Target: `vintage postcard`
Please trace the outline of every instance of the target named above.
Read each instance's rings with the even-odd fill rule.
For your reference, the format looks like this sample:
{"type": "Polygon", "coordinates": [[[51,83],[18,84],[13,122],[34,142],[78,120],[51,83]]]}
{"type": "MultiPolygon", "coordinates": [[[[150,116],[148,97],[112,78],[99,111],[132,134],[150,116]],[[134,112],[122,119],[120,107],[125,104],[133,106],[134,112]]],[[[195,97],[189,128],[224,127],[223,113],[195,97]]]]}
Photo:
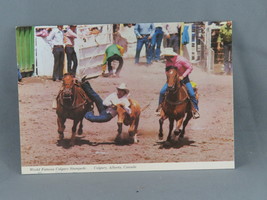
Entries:
{"type": "Polygon", "coordinates": [[[102,172],[171,170],[212,169],[234,169],[234,142],[232,40],[232,21],[204,21],[199,22],[136,23],[128,24],[107,24],[40,26],[16,27],[18,79],[21,157],[22,174],[102,172]]]}

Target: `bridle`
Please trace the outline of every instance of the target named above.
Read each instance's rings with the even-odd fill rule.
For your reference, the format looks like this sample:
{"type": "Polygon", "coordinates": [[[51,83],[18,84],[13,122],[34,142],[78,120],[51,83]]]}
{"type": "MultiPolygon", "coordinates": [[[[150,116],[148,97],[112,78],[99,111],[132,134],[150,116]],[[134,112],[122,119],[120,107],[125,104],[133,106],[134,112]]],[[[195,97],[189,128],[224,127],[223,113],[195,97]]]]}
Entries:
{"type": "Polygon", "coordinates": [[[63,93],[62,97],[64,101],[69,101],[73,100],[73,97],[74,93],[73,95],[74,80],[72,79],[70,83],[68,82],[67,84],[65,81],[66,76],[65,78],[64,76],[63,82],[63,86],[62,95],[63,93]]]}
{"type": "MultiPolygon", "coordinates": [[[[178,79],[178,74],[176,69],[172,67],[171,66],[168,70],[168,71],[173,69],[174,71],[175,69],[176,74],[174,76],[174,84],[171,86],[168,85],[167,91],[166,93],[166,97],[165,99],[168,104],[173,105],[179,105],[189,100],[188,99],[188,98],[183,99],[185,100],[180,100],[179,94],[180,92],[182,82],[181,84],[178,79]],[[176,101],[171,100],[169,97],[171,95],[176,95],[177,99],[176,101]]],[[[169,81],[170,76],[169,78],[169,74],[170,75],[168,72],[167,77],[167,85],[169,81]]]]}
{"type": "Polygon", "coordinates": [[[74,79],[67,83],[65,82],[66,74],[63,79],[63,88],[60,92],[57,98],[58,99],[59,97],[59,102],[61,106],[68,110],[74,110],[81,107],[87,105],[85,104],[91,103],[88,101],[88,97],[87,97],[83,95],[75,89],[75,87],[79,87],[74,81],[74,79]],[[76,101],[75,92],[79,93],[81,96],[83,100],[80,104],[76,105],[76,101]]]}

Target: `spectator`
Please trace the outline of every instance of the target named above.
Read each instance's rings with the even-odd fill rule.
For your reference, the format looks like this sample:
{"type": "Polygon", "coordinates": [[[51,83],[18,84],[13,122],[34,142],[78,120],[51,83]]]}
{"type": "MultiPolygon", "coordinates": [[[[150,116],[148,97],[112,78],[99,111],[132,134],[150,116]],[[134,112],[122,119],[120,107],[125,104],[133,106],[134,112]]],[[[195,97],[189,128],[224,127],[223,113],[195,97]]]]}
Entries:
{"type": "Polygon", "coordinates": [[[135,59],[135,63],[138,64],[139,62],[140,54],[143,46],[145,43],[147,64],[151,64],[152,62],[152,55],[151,40],[153,35],[155,31],[155,28],[153,23],[140,23],[135,25],[134,31],[136,35],[137,39],[137,43],[135,59]]]}
{"type": "Polygon", "coordinates": [[[103,75],[104,75],[106,68],[106,64],[108,65],[108,69],[109,73],[108,75],[112,75],[119,76],[121,70],[123,65],[123,59],[122,57],[124,52],[124,48],[119,45],[113,44],[106,49],[104,58],[103,63],[103,75]],[[117,60],[119,63],[119,65],[116,70],[113,68],[112,64],[114,60],[117,60]],[[115,70],[115,72],[113,71],[114,70],[115,70]]]}
{"type": "Polygon", "coordinates": [[[168,33],[161,23],[155,23],[155,33],[154,33],[151,41],[152,51],[152,60],[157,62],[158,61],[160,60],[161,46],[161,45],[163,38],[164,33],[168,38],[169,36],[169,34],[168,33]]]}
{"type": "Polygon", "coordinates": [[[227,21],[227,23],[220,28],[219,36],[217,40],[217,48],[219,52],[221,49],[221,43],[223,44],[224,56],[224,71],[225,75],[230,75],[232,72],[232,23],[231,21],[227,21]]]}
{"type": "Polygon", "coordinates": [[[167,47],[172,47],[174,52],[177,53],[179,53],[180,45],[180,37],[179,39],[180,35],[180,27],[181,27],[180,23],[167,23],[165,26],[166,29],[168,33],[167,40],[167,47]]]}
{"type": "Polygon", "coordinates": [[[67,67],[68,73],[70,73],[74,75],[74,76],[76,75],[77,65],[78,63],[76,53],[74,47],[75,43],[74,42],[75,38],[77,38],[76,29],[76,25],[70,25],[69,28],[64,34],[65,52],[67,56],[67,67]]]}
{"type": "Polygon", "coordinates": [[[18,81],[21,82],[22,80],[22,75],[19,68],[18,69],[18,81]]]}
{"type": "Polygon", "coordinates": [[[55,81],[62,80],[63,76],[63,72],[64,56],[64,46],[63,39],[64,35],[63,30],[63,25],[58,25],[57,28],[54,28],[47,37],[47,39],[49,43],[52,48],[52,52],[54,56],[54,65],[52,78],[54,82],[55,81]]]}

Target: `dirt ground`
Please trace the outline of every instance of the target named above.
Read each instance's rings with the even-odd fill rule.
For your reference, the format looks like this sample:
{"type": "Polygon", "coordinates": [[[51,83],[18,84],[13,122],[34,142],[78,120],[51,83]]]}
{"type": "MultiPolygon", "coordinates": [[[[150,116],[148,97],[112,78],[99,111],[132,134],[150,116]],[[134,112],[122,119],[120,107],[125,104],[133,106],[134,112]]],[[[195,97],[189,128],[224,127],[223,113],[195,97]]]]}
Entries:
{"type": "MultiPolygon", "coordinates": [[[[20,126],[21,144],[21,152],[22,166],[72,165],[108,164],[141,163],[182,162],[213,161],[232,161],[234,156],[233,113],[233,87],[232,76],[227,76],[210,74],[195,66],[190,76],[191,80],[195,81],[198,85],[200,96],[200,118],[191,120],[187,127],[184,139],[169,146],[164,145],[164,142],[158,140],[158,134],[159,126],[158,121],[159,117],[153,115],[157,106],[159,92],[166,79],[164,71],[165,66],[164,63],[158,62],[148,66],[144,64],[139,65],[135,65],[133,59],[125,60],[120,78],[109,78],[99,77],[90,81],[91,85],[99,94],[103,99],[112,92],[116,91],[116,87],[122,82],[125,82],[130,90],[131,97],[139,102],[142,107],[149,105],[141,114],[138,135],[139,143],[120,145],[113,143],[117,133],[117,117],[106,123],[92,123],[84,119],[84,133],[76,138],[75,146],[69,147],[69,141],[71,134],[72,121],[67,119],[65,133],[65,138],[62,143],[58,143],[57,122],[56,111],[52,108],[52,104],[61,86],[62,82],[53,82],[49,77],[36,77],[24,78],[22,84],[18,84],[19,90],[20,126]]],[[[164,121],[164,140],[166,140],[168,131],[168,120],[164,121]]],[[[126,136],[128,127],[123,126],[123,132],[126,136]]]]}

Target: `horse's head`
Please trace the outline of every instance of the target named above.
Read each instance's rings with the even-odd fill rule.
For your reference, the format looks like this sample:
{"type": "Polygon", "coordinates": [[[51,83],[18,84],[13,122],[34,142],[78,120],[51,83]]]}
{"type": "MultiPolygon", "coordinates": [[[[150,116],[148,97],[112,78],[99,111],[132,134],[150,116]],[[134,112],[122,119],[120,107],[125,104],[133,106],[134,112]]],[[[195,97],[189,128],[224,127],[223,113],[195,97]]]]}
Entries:
{"type": "Polygon", "coordinates": [[[63,82],[63,100],[66,102],[71,102],[71,101],[73,98],[73,92],[74,80],[74,76],[68,73],[66,73],[65,75],[64,73],[63,82]]]}
{"type": "Polygon", "coordinates": [[[174,91],[176,89],[177,85],[177,83],[180,83],[176,80],[178,80],[178,75],[177,70],[176,68],[171,66],[171,67],[166,68],[167,82],[169,92],[170,91],[174,91]]]}

